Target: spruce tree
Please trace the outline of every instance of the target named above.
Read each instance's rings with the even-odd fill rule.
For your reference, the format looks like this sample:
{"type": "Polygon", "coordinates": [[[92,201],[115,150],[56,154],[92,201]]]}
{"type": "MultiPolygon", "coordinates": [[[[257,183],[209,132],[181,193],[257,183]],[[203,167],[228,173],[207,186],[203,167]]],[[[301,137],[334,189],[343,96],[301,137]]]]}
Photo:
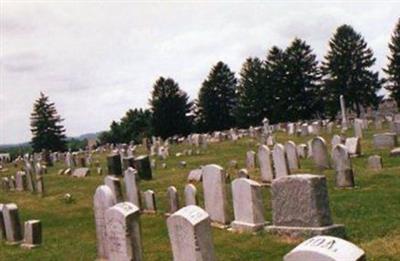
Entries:
{"type": "Polygon", "coordinates": [[[324,97],[328,114],[332,117],[335,117],[340,108],[339,101],[339,95],[344,95],[347,107],[355,111],[359,117],[362,108],[366,108],[370,106],[376,107],[379,103],[380,99],[376,92],[382,87],[382,80],[379,79],[379,73],[371,70],[375,62],[373,55],[373,51],[368,47],[366,42],[362,36],[358,33],[349,25],[342,25],[337,29],[329,43],[329,50],[325,58],[322,69],[324,77],[324,97]]]}
{"type": "Polygon", "coordinates": [[[263,119],[268,116],[268,107],[269,101],[266,96],[266,91],[265,72],[263,62],[257,58],[248,58],[242,66],[240,74],[240,78],[237,90],[238,94],[237,122],[240,127],[246,127],[260,125],[263,119]]]}
{"type": "Polygon", "coordinates": [[[397,103],[400,107],[400,19],[399,19],[394,32],[392,36],[391,41],[389,44],[390,54],[388,58],[389,62],[388,66],[384,70],[388,77],[387,76],[388,85],[385,87],[391,92],[391,96],[397,103]]]}
{"type": "Polygon", "coordinates": [[[136,109],[133,110],[131,109],[127,111],[125,115],[121,120],[120,124],[123,132],[123,142],[128,143],[132,141],[136,143],[141,143],[142,139],[146,137],[150,137],[152,129],[151,122],[152,116],[150,110],[136,109]]]}
{"type": "Polygon", "coordinates": [[[192,105],[187,94],[179,88],[178,84],[173,79],[160,77],[153,86],[152,96],[149,102],[151,107],[152,115],[152,124],[155,135],[165,138],[178,134],[179,135],[185,135],[189,133],[191,129],[191,121],[190,114],[192,105]]]}
{"type": "Polygon", "coordinates": [[[39,152],[43,150],[52,151],[66,151],[66,142],[65,129],[61,123],[63,120],[57,113],[55,106],[55,104],[50,102],[48,96],[46,96],[42,93],[40,93],[40,97],[35,101],[31,115],[31,131],[33,136],[31,143],[32,147],[35,152],[39,152]]]}
{"type": "Polygon", "coordinates": [[[285,67],[287,71],[285,77],[285,90],[283,98],[286,104],[285,106],[287,113],[286,121],[295,121],[315,118],[321,110],[320,93],[320,72],[315,54],[313,54],[311,47],[306,42],[296,38],[285,51],[284,60],[285,67]]]}
{"type": "Polygon", "coordinates": [[[236,91],[237,81],[234,74],[227,65],[220,61],[212,68],[206,80],[203,82],[199,92],[198,103],[197,105],[200,128],[201,131],[225,130],[235,126],[235,115],[237,103],[236,91]]]}

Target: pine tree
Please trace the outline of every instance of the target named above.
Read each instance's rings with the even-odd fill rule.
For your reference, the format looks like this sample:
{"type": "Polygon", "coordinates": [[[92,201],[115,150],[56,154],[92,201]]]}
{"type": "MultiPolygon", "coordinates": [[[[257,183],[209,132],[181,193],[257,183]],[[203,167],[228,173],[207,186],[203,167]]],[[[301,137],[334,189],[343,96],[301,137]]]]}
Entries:
{"type": "Polygon", "coordinates": [[[60,124],[63,120],[57,113],[55,106],[55,104],[50,102],[48,97],[41,93],[39,98],[34,104],[33,112],[31,114],[31,131],[33,136],[31,143],[34,151],[39,152],[43,150],[52,151],[66,151],[66,143],[65,128],[60,124]]]}
{"type": "Polygon", "coordinates": [[[286,103],[285,107],[288,114],[286,121],[295,121],[315,118],[321,110],[320,93],[320,72],[316,58],[316,55],[312,53],[312,49],[306,42],[296,38],[285,51],[284,60],[286,70],[285,83],[286,81],[285,87],[286,91],[284,93],[285,97],[282,97],[286,103]]]}
{"type": "Polygon", "coordinates": [[[123,132],[123,142],[126,143],[133,141],[136,143],[141,143],[142,139],[146,137],[150,137],[152,129],[151,122],[152,116],[150,110],[136,109],[131,109],[126,112],[125,116],[121,120],[120,124],[123,132]]]}
{"type": "Polygon", "coordinates": [[[200,129],[204,131],[224,130],[233,127],[235,124],[235,112],[237,104],[236,89],[237,85],[237,81],[234,74],[227,65],[220,61],[212,68],[206,80],[203,82],[199,92],[198,104],[197,104],[200,129]]]}
{"type": "Polygon", "coordinates": [[[390,44],[389,42],[390,56],[388,57],[389,63],[386,69],[384,69],[385,73],[388,75],[387,79],[389,84],[385,87],[391,92],[391,96],[397,103],[400,107],[400,18],[397,24],[393,35],[392,36],[390,44]]]}
{"type": "Polygon", "coordinates": [[[181,135],[185,135],[189,133],[191,129],[191,121],[190,114],[192,105],[187,94],[179,88],[178,84],[173,79],[160,77],[153,86],[152,96],[149,102],[153,116],[152,119],[152,124],[155,135],[165,138],[178,134],[181,135]]]}
{"type": "Polygon", "coordinates": [[[339,109],[339,97],[342,93],[344,95],[347,107],[354,110],[359,117],[362,108],[371,106],[375,107],[379,104],[380,98],[376,93],[381,87],[383,82],[379,77],[378,72],[373,72],[371,69],[375,62],[373,55],[373,51],[368,47],[366,42],[362,36],[358,33],[349,25],[341,25],[336,31],[329,43],[329,50],[325,58],[322,69],[324,77],[324,94],[327,111],[331,117],[335,117],[339,109]]]}
{"type": "Polygon", "coordinates": [[[238,96],[237,122],[240,127],[249,127],[250,125],[255,126],[261,124],[262,120],[268,115],[269,111],[268,105],[269,101],[266,94],[265,72],[263,62],[257,58],[248,58],[243,65],[240,74],[241,77],[237,88],[238,96]]]}

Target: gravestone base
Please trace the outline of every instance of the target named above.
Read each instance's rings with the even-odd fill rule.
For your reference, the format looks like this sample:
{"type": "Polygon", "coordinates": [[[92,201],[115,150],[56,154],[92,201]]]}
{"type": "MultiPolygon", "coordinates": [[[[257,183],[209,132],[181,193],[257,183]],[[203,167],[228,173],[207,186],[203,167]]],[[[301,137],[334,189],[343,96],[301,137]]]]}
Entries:
{"type": "Polygon", "coordinates": [[[268,222],[256,224],[252,223],[248,223],[237,221],[233,221],[231,224],[231,228],[227,230],[238,233],[254,233],[259,232],[264,230],[265,226],[269,224],[268,222]]]}
{"type": "Polygon", "coordinates": [[[329,235],[343,238],[345,235],[345,229],[344,225],[340,224],[333,224],[333,225],[321,227],[300,227],[278,226],[273,226],[275,225],[265,227],[265,231],[269,233],[284,236],[288,236],[292,238],[306,238],[319,235],[329,235]]]}
{"type": "Polygon", "coordinates": [[[216,222],[211,222],[211,226],[219,229],[226,229],[230,228],[230,225],[220,223],[216,222]]]}
{"type": "Polygon", "coordinates": [[[29,249],[27,250],[39,247],[41,245],[30,244],[26,244],[24,243],[19,246],[24,249],[29,249]]]}

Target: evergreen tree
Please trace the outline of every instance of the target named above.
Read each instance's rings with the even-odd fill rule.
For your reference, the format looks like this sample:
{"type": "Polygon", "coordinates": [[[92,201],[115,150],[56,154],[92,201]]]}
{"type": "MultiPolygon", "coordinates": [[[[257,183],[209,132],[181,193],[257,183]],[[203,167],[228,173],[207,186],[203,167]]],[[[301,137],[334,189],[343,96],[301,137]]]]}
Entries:
{"type": "Polygon", "coordinates": [[[286,108],[287,116],[286,121],[295,121],[315,118],[320,111],[321,113],[320,90],[320,73],[315,53],[314,55],[310,46],[300,39],[296,38],[285,51],[284,60],[286,70],[285,81],[285,91],[282,98],[286,104],[283,108],[286,108]]]}
{"type": "Polygon", "coordinates": [[[339,101],[339,97],[342,93],[344,95],[347,107],[354,110],[359,117],[362,108],[370,106],[376,107],[379,103],[380,99],[376,93],[380,88],[383,82],[379,78],[378,72],[374,72],[369,68],[374,65],[375,61],[372,50],[368,47],[366,42],[362,36],[358,33],[349,25],[341,25],[336,31],[329,43],[329,50],[322,67],[324,76],[324,96],[326,105],[326,109],[330,116],[335,117],[340,108],[339,101]]]}
{"type": "Polygon", "coordinates": [[[240,78],[237,91],[238,95],[237,122],[240,127],[246,127],[260,125],[264,117],[266,117],[269,112],[268,104],[270,102],[266,96],[266,91],[265,72],[263,62],[257,58],[248,58],[243,65],[240,74],[241,78],[240,78]]]}
{"type": "Polygon", "coordinates": [[[206,80],[203,82],[199,92],[198,104],[197,104],[200,129],[202,131],[209,131],[229,129],[235,125],[235,113],[237,102],[236,93],[237,81],[234,74],[227,65],[220,61],[213,67],[206,80]]]}
{"type": "Polygon", "coordinates": [[[60,124],[63,120],[57,113],[55,106],[55,104],[50,102],[48,97],[41,93],[40,92],[40,97],[35,101],[33,111],[30,118],[31,120],[31,131],[33,136],[31,141],[32,147],[35,152],[39,152],[44,149],[48,151],[66,151],[66,143],[65,128],[60,124]]]}
{"type": "Polygon", "coordinates": [[[173,79],[160,77],[153,86],[152,96],[149,102],[153,116],[152,119],[152,124],[155,135],[165,138],[178,134],[181,135],[185,135],[189,133],[191,129],[191,121],[190,114],[192,105],[187,94],[179,88],[178,84],[173,79]]]}
{"type": "Polygon", "coordinates": [[[389,84],[385,87],[391,92],[391,96],[397,103],[400,107],[400,18],[397,24],[393,35],[392,36],[390,44],[389,42],[390,56],[388,57],[389,63],[386,69],[384,69],[385,73],[388,75],[387,79],[389,84]]]}
{"type": "Polygon", "coordinates": [[[152,129],[151,122],[152,116],[150,110],[136,109],[130,109],[122,119],[120,124],[123,132],[123,141],[126,143],[133,141],[136,143],[141,143],[142,139],[146,137],[150,137],[152,129]]]}

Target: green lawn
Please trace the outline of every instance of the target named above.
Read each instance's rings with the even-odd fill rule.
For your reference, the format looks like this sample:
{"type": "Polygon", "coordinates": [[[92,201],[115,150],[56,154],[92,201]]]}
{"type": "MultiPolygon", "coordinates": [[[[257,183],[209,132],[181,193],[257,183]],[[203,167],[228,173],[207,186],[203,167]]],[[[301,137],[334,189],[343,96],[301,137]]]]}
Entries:
{"type": "MultiPolygon", "coordinates": [[[[357,188],[350,190],[338,190],[334,188],[334,172],[330,170],[324,172],[328,179],[330,201],[334,222],[345,224],[348,238],[367,252],[368,260],[400,260],[400,158],[389,158],[389,150],[374,150],[371,145],[373,129],[365,133],[362,143],[363,156],[353,160],[357,188]],[[367,157],[373,154],[383,155],[384,170],[376,172],[367,169],[367,157]]],[[[43,244],[40,248],[32,250],[24,250],[16,246],[0,245],[0,260],[94,260],[96,256],[95,230],[92,206],[93,195],[96,187],[102,183],[104,176],[97,176],[93,168],[91,176],[81,179],[57,175],[57,170],[61,168],[61,164],[49,169],[49,173],[45,175],[46,196],[41,198],[28,192],[0,192],[0,203],[15,202],[19,207],[21,220],[41,219],[43,227],[43,244]],[[71,193],[75,201],[71,203],[65,203],[62,196],[66,193],[71,193]]],[[[207,150],[201,151],[201,155],[175,157],[175,153],[183,151],[185,145],[171,146],[171,156],[167,161],[167,169],[157,168],[154,172],[154,179],[150,181],[140,181],[141,190],[152,189],[156,192],[159,215],[141,215],[142,235],[145,260],[171,260],[172,258],[165,219],[163,213],[166,208],[166,188],[171,185],[176,186],[180,194],[180,199],[183,203],[183,190],[189,170],[205,164],[215,163],[224,167],[233,178],[237,171],[228,168],[229,161],[235,158],[239,163],[239,167],[244,167],[246,151],[250,149],[257,151],[257,142],[249,139],[243,139],[235,143],[225,142],[210,145],[207,150]],[[182,159],[188,163],[185,169],[179,168],[179,163],[182,159]]],[[[218,260],[282,260],[283,255],[291,250],[299,241],[264,234],[256,235],[237,234],[213,228],[213,239],[218,260]]],[[[271,208],[269,190],[266,186],[264,192],[265,215],[267,220],[271,220],[271,208]]],[[[309,159],[301,159],[301,173],[316,173],[309,159]]],[[[289,138],[283,133],[278,133],[277,142],[285,142],[289,138]]],[[[289,137],[297,143],[307,141],[310,137],[289,137]]],[[[200,205],[203,205],[201,184],[196,184],[200,197],[200,205]]],[[[6,176],[15,172],[15,167],[8,166],[10,172],[0,174],[6,176]]],[[[258,170],[249,173],[255,179],[260,179],[258,170]]],[[[96,155],[101,161],[105,168],[105,155],[96,155]]],[[[330,149],[331,136],[323,135],[326,139],[330,149]]],[[[230,195],[230,184],[226,184],[230,195]]]]}

